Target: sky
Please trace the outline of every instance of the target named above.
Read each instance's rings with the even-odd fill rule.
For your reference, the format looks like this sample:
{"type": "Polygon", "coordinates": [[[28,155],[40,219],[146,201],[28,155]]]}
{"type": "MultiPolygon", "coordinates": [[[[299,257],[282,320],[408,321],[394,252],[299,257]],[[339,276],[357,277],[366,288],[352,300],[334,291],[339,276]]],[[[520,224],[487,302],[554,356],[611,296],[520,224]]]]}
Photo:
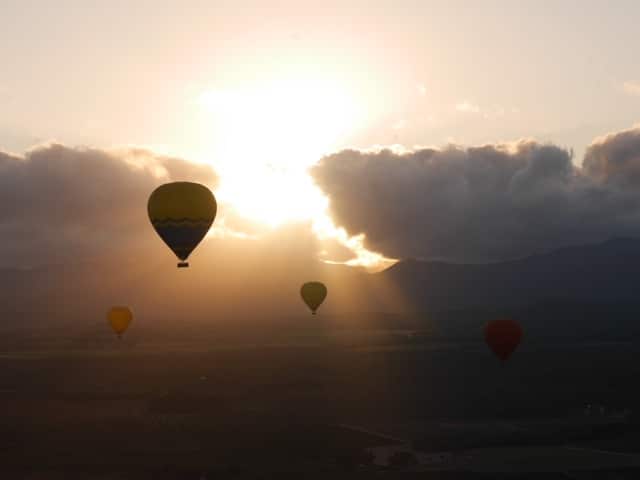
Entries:
{"type": "Polygon", "coordinates": [[[636,61],[639,2],[378,1],[374,2],[57,1],[4,1],[0,5],[0,106],[0,181],[6,206],[0,224],[8,241],[0,264],[45,262],[70,252],[95,255],[114,239],[129,245],[138,220],[148,228],[143,217],[146,196],[158,182],[198,178],[214,190],[221,207],[209,242],[251,242],[299,227],[314,236],[314,254],[321,260],[379,269],[405,257],[472,262],[505,260],[565,245],[640,233],[640,212],[635,180],[640,158],[640,63],[636,61]],[[68,201],[62,215],[42,214],[63,195],[68,201]],[[96,222],[106,209],[111,223],[96,222]]]}

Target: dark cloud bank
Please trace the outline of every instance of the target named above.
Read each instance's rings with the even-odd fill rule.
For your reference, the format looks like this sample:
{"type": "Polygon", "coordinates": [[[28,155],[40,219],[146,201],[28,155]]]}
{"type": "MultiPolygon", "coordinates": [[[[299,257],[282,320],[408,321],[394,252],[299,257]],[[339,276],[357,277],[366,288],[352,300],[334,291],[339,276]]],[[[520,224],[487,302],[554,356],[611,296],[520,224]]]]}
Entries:
{"type": "Polygon", "coordinates": [[[100,256],[116,249],[120,253],[129,249],[142,248],[142,242],[151,235],[146,214],[146,204],[149,193],[159,184],[172,180],[193,179],[211,184],[216,180],[214,172],[209,167],[196,165],[180,159],[163,156],[144,149],[128,149],[113,151],[85,148],[71,148],[56,143],[36,148],[21,156],[0,152],[0,232],[3,247],[0,251],[0,266],[33,265],[66,261],[71,257],[78,258],[100,256]]]}
{"type": "MultiPolygon", "coordinates": [[[[413,257],[475,263],[514,258],[567,245],[592,243],[620,236],[640,236],[640,127],[602,137],[589,147],[580,167],[574,165],[567,149],[531,141],[463,148],[458,146],[423,149],[401,154],[386,150],[371,152],[347,150],[326,157],[311,171],[316,181],[330,199],[335,222],[353,234],[366,233],[368,247],[395,258],[413,257]]],[[[189,179],[215,185],[217,177],[211,168],[141,149],[104,150],[49,144],[34,149],[21,156],[0,152],[0,234],[3,240],[0,252],[0,266],[27,266],[130,252],[134,258],[138,250],[166,253],[147,222],[146,203],[149,192],[165,181],[189,179]]]]}
{"type": "Polygon", "coordinates": [[[325,157],[312,171],[315,180],[330,198],[332,214],[337,224],[344,226],[351,234],[366,233],[368,247],[395,258],[413,257],[468,262],[485,262],[519,257],[567,245],[597,242],[613,237],[640,235],[640,127],[598,138],[587,150],[581,166],[573,165],[570,151],[554,145],[525,140],[510,144],[500,144],[466,148],[451,146],[441,149],[427,148],[401,154],[386,150],[371,152],[347,150],[325,157]]]}

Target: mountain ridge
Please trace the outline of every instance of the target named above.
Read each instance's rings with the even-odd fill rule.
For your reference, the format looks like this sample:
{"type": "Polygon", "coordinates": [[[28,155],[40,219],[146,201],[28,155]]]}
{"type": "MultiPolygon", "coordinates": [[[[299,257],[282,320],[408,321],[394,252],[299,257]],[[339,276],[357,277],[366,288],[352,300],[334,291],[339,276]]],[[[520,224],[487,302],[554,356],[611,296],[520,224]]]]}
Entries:
{"type": "Polygon", "coordinates": [[[628,238],[613,238],[600,243],[566,247],[514,260],[480,264],[469,264],[434,261],[407,260],[401,261],[377,275],[409,294],[411,303],[419,309],[443,308],[454,304],[458,307],[488,307],[529,305],[545,301],[578,301],[601,302],[622,301],[640,304],[640,297],[633,286],[640,272],[640,239],[628,238]]]}

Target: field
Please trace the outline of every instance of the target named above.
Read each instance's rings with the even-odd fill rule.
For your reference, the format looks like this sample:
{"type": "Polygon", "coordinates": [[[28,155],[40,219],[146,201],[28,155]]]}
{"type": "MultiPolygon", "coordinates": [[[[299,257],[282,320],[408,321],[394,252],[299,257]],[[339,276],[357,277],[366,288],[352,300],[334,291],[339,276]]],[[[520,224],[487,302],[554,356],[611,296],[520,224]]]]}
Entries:
{"type": "Polygon", "coordinates": [[[419,473],[404,469],[380,469],[359,458],[367,448],[384,446],[399,438],[420,453],[447,451],[459,456],[475,451],[473,462],[430,470],[428,478],[480,478],[495,469],[496,457],[513,458],[514,469],[499,469],[506,478],[517,478],[537,465],[551,471],[637,468],[635,453],[640,451],[640,429],[634,412],[640,407],[640,346],[631,342],[597,343],[538,342],[525,344],[507,365],[501,366],[481,342],[433,341],[401,331],[371,331],[345,330],[330,333],[316,327],[275,334],[256,331],[251,335],[208,328],[199,333],[161,330],[145,338],[138,331],[121,342],[92,328],[69,335],[64,329],[34,333],[11,332],[5,335],[0,361],[0,469],[13,479],[86,478],[114,479],[235,478],[309,477],[364,478],[373,472],[391,478],[412,478],[419,473]],[[596,418],[585,418],[586,404],[602,405],[606,412],[596,418]],[[552,462],[540,462],[529,447],[555,457],[552,462]],[[623,420],[608,414],[630,410],[623,420]],[[633,456],[613,455],[609,451],[624,452],[633,456]],[[607,450],[598,457],[593,450],[607,450]]]}

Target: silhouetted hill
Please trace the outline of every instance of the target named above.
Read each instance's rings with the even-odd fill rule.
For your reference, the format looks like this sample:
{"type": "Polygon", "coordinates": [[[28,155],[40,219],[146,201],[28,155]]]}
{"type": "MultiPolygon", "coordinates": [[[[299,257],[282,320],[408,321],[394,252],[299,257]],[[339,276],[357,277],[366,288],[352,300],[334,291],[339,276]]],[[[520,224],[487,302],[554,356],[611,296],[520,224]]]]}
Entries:
{"type": "Polygon", "coordinates": [[[377,275],[402,290],[415,311],[425,311],[442,309],[523,307],[543,303],[625,303],[640,304],[637,285],[640,277],[640,239],[613,239],[602,244],[568,247],[518,260],[488,264],[459,264],[412,260],[402,261],[377,275]]]}

